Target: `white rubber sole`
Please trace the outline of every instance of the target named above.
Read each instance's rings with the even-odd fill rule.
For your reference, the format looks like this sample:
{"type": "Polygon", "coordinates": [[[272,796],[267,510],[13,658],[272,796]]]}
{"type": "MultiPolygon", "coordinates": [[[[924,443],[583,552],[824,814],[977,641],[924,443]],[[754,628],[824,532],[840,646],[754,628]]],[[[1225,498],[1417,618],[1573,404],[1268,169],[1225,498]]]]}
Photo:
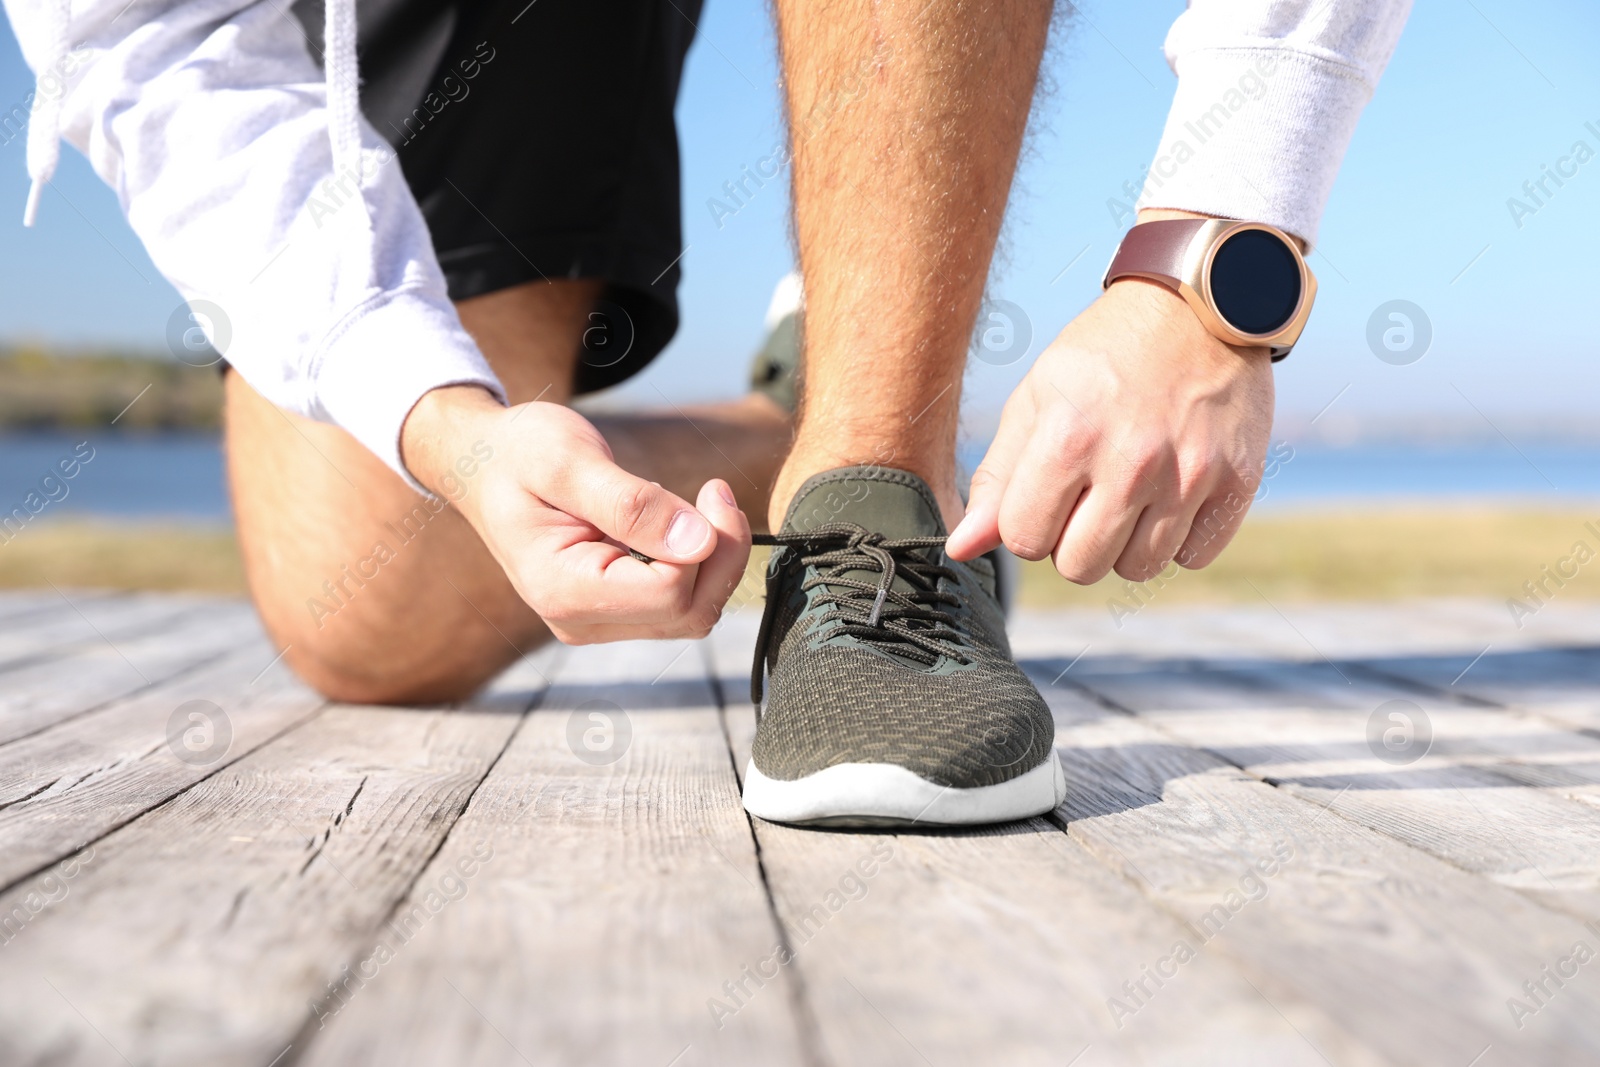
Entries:
{"type": "Polygon", "coordinates": [[[1047,760],[1031,771],[1001,784],[964,789],[940,786],[903,767],[884,763],[841,763],[795,781],[774,780],[758,771],[752,759],[747,765],[743,794],[744,807],[751,814],[771,822],[847,826],[947,826],[998,823],[1040,815],[1057,807],[1065,799],[1066,785],[1061,763],[1053,751],[1047,760]]]}

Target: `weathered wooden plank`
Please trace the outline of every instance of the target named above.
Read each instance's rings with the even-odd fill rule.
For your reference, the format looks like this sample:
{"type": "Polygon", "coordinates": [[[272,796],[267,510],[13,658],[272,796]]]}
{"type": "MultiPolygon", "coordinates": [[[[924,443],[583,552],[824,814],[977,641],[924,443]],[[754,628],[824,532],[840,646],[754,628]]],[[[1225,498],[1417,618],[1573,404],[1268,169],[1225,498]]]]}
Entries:
{"type": "Polygon", "coordinates": [[[1080,679],[1172,733],[1290,791],[1501,884],[1530,892],[1548,905],[1600,924],[1600,740],[1554,727],[1534,717],[1414,695],[1358,675],[1346,680],[1321,664],[1179,674],[1154,672],[1103,678],[1091,673],[1080,679]],[[1381,759],[1383,731],[1411,729],[1413,750],[1381,759]],[[1592,803],[1574,803],[1584,793],[1592,803]]]}
{"type": "MultiPolygon", "coordinates": [[[[1264,658],[1315,661],[1419,656],[1423,657],[1464,655],[1455,664],[1456,673],[1490,642],[1496,651],[1519,650],[1570,644],[1600,646],[1600,613],[1576,604],[1551,604],[1519,630],[1512,626],[1503,601],[1463,598],[1382,603],[1312,604],[1291,601],[1222,606],[1164,606],[1158,590],[1146,608],[1118,613],[1081,608],[1059,611],[1019,610],[1012,628],[1019,655],[1075,655],[1088,646],[1087,658],[1125,657],[1135,661],[1226,662],[1239,659],[1264,658]]],[[[1124,610],[1137,602],[1123,595],[1117,598],[1124,610]]]]}
{"type": "Polygon", "coordinates": [[[1073,671],[1143,670],[1149,665],[1230,668],[1288,661],[1323,662],[1347,673],[1373,672],[1435,689],[1442,695],[1524,706],[1565,725],[1600,730],[1600,612],[1590,616],[1553,603],[1519,632],[1510,625],[1502,602],[1445,600],[1376,605],[1283,605],[1281,614],[1272,608],[1219,610],[1216,616],[1195,608],[1155,610],[1124,619],[1124,631],[1115,641],[1086,642],[1086,612],[1028,615],[1028,624],[1018,628],[1017,651],[1022,657],[1086,653],[1073,671]]]}
{"type": "MultiPolygon", "coordinates": [[[[416,880],[534,699],[526,685],[501,688],[463,709],[406,709],[336,706],[235,762],[100,842],[60,900],[38,912],[0,953],[0,1061],[9,1064],[94,1064],[121,1057],[130,1062],[170,1065],[266,1065],[285,1053],[327,992],[326,981],[361,953],[407,891],[435,891],[444,905],[472,882],[469,875],[438,884],[416,880]]],[[[0,898],[0,914],[14,910],[45,882],[36,878],[0,898]]]]}
{"type": "MultiPolygon", "coordinates": [[[[418,886],[431,886],[481,849],[493,848],[463,899],[446,909],[357,995],[332,1005],[305,1035],[310,1044],[296,1064],[672,1064],[805,1062],[792,975],[783,971],[719,1030],[706,1005],[729,982],[753,984],[744,971],[772,954],[777,938],[702,658],[689,644],[634,643],[575,650],[554,687],[497,763],[418,886]]],[[[415,894],[398,909],[405,916],[420,903],[415,894]]]]}
{"type": "Polygon", "coordinates": [[[0,747],[0,887],[55,862],[168,799],[314,713],[324,702],[279,665],[261,674],[274,652],[259,639],[201,668],[0,747]]]}
{"type": "MultiPolygon", "coordinates": [[[[161,683],[248,642],[265,648],[256,614],[245,602],[220,602],[175,616],[169,623],[118,638],[114,648],[103,641],[79,647],[58,659],[46,659],[0,673],[0,746],[78,714],[82,714],[151,684],[161,683]]],[[[270,651],[260,664],[264,670],[270,662],[270,651]]]]}
{"type": "MultiPolygon", "coordinates": [[[[6,819],[67,844],[100,838],[69,879],[54,867],[0,897],[0,1063],[288,1063],[753,1062],[1159,1062],[1471,1062],[1582,1063],[1597,1057],[1596,998],[1582,978],[1553,984],[1577,940],[1600,945],[1600,934],[1548,909],[1588,915],[1593,869],[1583,854],[1600,768],[1593,741],[1524,715],[1393,690],[1355,670],[1349,686],[1293,630],[1332,655],[1443,657],[1481,630],[1431,606],[1364,624],[1359,611],[1295,610],[1291,628],[1269,610],[1237,610],[1213,628],[1202,613],[1144,612],[1051,685],[1094,627],[1029,625],[1018,640],[1055,709],[1073,791],[1057,818],[969,834],[828,834],[759,824],[759,862],[696,652],[679,645],[584,650],[576,674],[524,726],[468,804],[501,718],[497,710],[331,709],[266,743],[240,736],[217,774],[152,773],[183,686],[157,687],[0,748],[0,885],[14,849],[6,819]],[[1394,770],[1365,756],[1365,702],[1387,692],[1422,704],[1439,732],[1433,755],[1394,770]],[[610,700],[628,712],[630,747],[614,764],[580,762],[567,721],[588,700],[610,700]],[[35,783],[55,762],[91,775],[17,803],[12,778],[35,783]],[[1154,699],[1149,717],[1117,714],[1071,688],[1080,681],[1096,692],[1154,699]],[[781,930],[794,961],[757,983],[781,930]],[[121,830],[58,833],[102,812],[121,830]],[[1433,795],[1464,795],[1480,812],[1444,812],[1433,795]],[[1197,953],[1160,981],[1180,939],[1197,953]]],[[[752,725],[743,692],[753,614],[720,633],[729,725],[741,770],[752,725]]],[[[259,642],[188,676],[242,686],[277,653],[259,642]]],[[[1583,669],[1568,666],[1566,697],[1583,700],[1583,669]]]]}
{"type": "Polygon", "coordinates": [[[1600,648],[1554,648],[1499,650],[1486,640],[1487,652],[1483,647],[1459,649],[1452,653],[1429,657],[1400,655],[1362,661],[1362,665],[1391,679],[1416,683],[1443,696],[1523,708],[1564,725],[1600,733],[1600,648]]]}
{"type": "MultiPolygon", "coordinates": [[[[1060,1065],[1082,1055],[1081,1063],[1191,1063],[1199,1047],[1218,1063],[1322,1063],[1322,1058],[1222,954],[1202,951],[1181,966],[1182,981],[1165,982],[1144,1010],[1122,1011],[1126,982],[1155,990],[1152,968],[1179,968],[1173,948],[1191,936],[1178,918],[1151,902],[1053,822],[1038,820],[968,832],[886,833],[816,832],[756,821],[763,865],[817,1021],[822,1046],[837,1063],[988,1063],[1060,1065]]],[[[740,674],[751,656],[752,627],[735,623],[714,636],[728,695],[727,718],[740,768],[747,758],[755,723],[740,674]]],[[[1378,1062],[1358,1044],[1317,1020],[1297,1017],[1295,1023],[1351,1064],[1378,1062]]],[[[1078,786],[1115,810],[1115,788],[1087,779],[1078,786]]]]}
{"type": "MultiPolygon", "coordinates": [[[[1202,713],[1106,718],[1096,725],[1100,743],[1069,745],[1074,783],[1100,775],[1119,782],[1126,808],[1112,813],[1070,798],[1063,813],[1099,812],[1099,818],[1071,821],[1072,835],[1140,883],[1151,897],[1203,929],[1218,928],[1215,940],[1250,971],[1263,996],[1293,1015],[1293,1004],[1312,1005],[1364,1045],[1397,1062],[1469,1062],[1491,1046],[1509,1062],[1584,1063],[1600,1054],[1599,996],[1572,983],[1538,1012],[1537,1020],[1513,1017],[1507,999],[1524,995],[1521,984],[1569,957],[1579,939],[1594,944],[1600,935],[1512,890],[1359,824],[1307,797],[1278,789],[1187,743],[1202,713]],[[1257,859],[1280,859],[1272,878],[1243,881],[1257,859]]],[[[1151,684],[1137,671],[1089,672],[1070,683],[1142,708],[1140,686],[1151,684]]],[[[1041,684],[1054,704],[1064,698],[1039,665],[1041,684]]],[[[1189,675],[1200,693],[1208,671],[1189,675]]]]}
{"type": "Polygon", "coordinates": [[[1307,660],[1387,653],[1397,647],[1426,651],[1455,648],[1466,642],[1428,614],[1434,607],[1431,602],[1388,604],[1333,604],[1277,603],[1263,598],[1248,604],[1170,607],[1163,604],[1159,591],[1142,608],[1129,593],[1115,598],[1119,610],[1074,609],[1063,611],[1022,610],[1015,614],[1012,627],[1019,655],[1034,654],[1036,632],[1045,636],[1040,653],[1074,655],[1089,644],[1091,657],[1124,656],[1140,660],[1229,661],[1240,658],[1270,657],[1276,659],[1307,660]]]}
{"type": "Polygon", "coordinates": [[[1553,721],[1591,731],[1600,731],[1600,611],[1585,603],[1557,601],[1545,604],[1533,615],[1514,616],[1504,600],[1447,603],[1421,602],[1412,611],[1441,615],[1437,628],[1453,627],[1460,639],[1450,644],[1423,650],[1404,645],[1360,657],[1361,666],[1384,675],[1434,689],[1442,696],[1521,707],[1553,721]]]}
{"type": "Polygon", "coordinates": [[[71,589],[65,591],[71,603],[55,590],[45,589],[0,590],[0,628],[10,628],[28,621],[41,621],[49,617],[72,612],[72,603],[82,604],[91,600],[128,595],[118,592],[71,589]]]}
{"type": "Polygon", "coordinates": [[[26,616],[12,621],[0,620],[0,671],[28,664],[60,659],[77,651],[117,645],[122,640],[170,625],[182,616],[203,609],[198,603],[158,594],[136,594],[124,596],[72,597],[66,611],[26,616]]]}

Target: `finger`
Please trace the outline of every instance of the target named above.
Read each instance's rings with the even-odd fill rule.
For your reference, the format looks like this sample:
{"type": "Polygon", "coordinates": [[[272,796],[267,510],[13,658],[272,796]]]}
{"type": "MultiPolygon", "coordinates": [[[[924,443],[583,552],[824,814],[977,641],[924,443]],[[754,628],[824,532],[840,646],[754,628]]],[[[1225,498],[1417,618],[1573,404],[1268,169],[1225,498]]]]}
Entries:
{"type": "Polygon", "coordinates": [[[1231,480],[1210,495],[1198,510],[1192,521],[1184,541],[1174,556],[1175,561],[1187,569],[1200,569],[1212,563],[1235,535],[1249,509],[1253,496],[1239,480],[1231,480]]]}
{"type": "Polygon", "coordinates": [[[961,561],[971,560],[1001,545],[998,517],[1002,498],[1028,440],[1032,420],[1031,413],[1020,406],[1020,401],[1008,402],[995,437],[972,478],[965,515],[947,538],[946,552],[953,559],[961,561]]]}
{"type": "Polygon", "coordinates": [[[562,551],[558,580],[546,584],[543,614],[561,640],[571,644],[618,640],[703,635],[714,625],[729,594],[736,588],[748,560],[751,539],[748,519],[737,507],[730,487],[719,479],[702,486],[697,507],[719,533],[716,550],[700,565],[681,565],[659,560],[643,563],[604,541],[570,541],[562,551]]]}
{"type": "Polygon", "coordinates": [[[1200,503],[1187,504],[1179,497],[1174,495],[1145,507],[1113,569],[1120,576],[1134,582],[1148,581],[1166,569],[1185,540],[1200,503]]]}
{"type": "Polygon", "coordinates": [[[1007,489],[999,511],[999,529],[1008,549],[1024,559],[1041,560],[1050,555],[1061,539],[1075,508],[1089,487],[1094,438],[1071,428],[1063,430],[1042,428],[1032,436],[1007,489]]]}
{"type": "Polygon", "coordinates": [[[686,610],[692,599],[696,565],[637,560],[613,539],[605,537],[594,525],[547,505],[539,508],[525,528],[530,540],[508,571],[525,599],[553,629],[601,624],[642,625],[669,624],[686,610]]]}
{"type": "Polygon", "coordinates": [[[625,471],[600,450],[580,447],[567,452],[555,466],[558,470],[538,484],[539,494],[549,505],[590,524],[607,536],[654,559],[681,564],[697,563],[707,558],[715,548],[716,535],[706,517],[677,495],[625,471]]]}
{"type": "Polygon", "coordinates": [[[1087,491],[1071,516],[1053,556],[1057,571],[1070,581],[1084,585],[1092,584],[1105,576],[1122,552],[1144,508],[1142,502],[1108,488],[1097,486],[1087,491]]]}
{"type": "Polygon", "coordinates": [[[529,590],[529,602],[552,629],[602,625],[619,625],[641,628],[634,636],[664,634],[678,624],[692,602],[698,565],[639,561],[613,545],[599,540],[573,540],[552,552],[538,551],[531,554],[528,565],[531,572],[519,585],[529,590]]]}
{"type": "MultiPolygon", "coordinates": [[[[569,590],[561,599],[587,605],[583,611],[550,624],[553,633],[566,645],[583,645],[626,640],[701,637],[713,629],[729,596],[737,589],[749,558],[751,537],[748,519],[733,501],[732,489],[719,479],[703,486],[697,504],[718,529],[718,544],[712,556],[697,566],[685,566],[656,561],[643,563],[612,548],[614,555],[598,584],[592,579],[579,590],[569,590]],[[651,579],[664,583],[652,591],[651,579]],[[595,591],[603,585],[609,585],[604,595],[595,591]]],[[[609,545],[594,541],[591,548],[575,544],[573,551],[593,552],[597,560],[609,545]]]]}
{"type": "Polygon", "coordinates": [[[714,479],[701,488],[696,506],[711,522],[717,533],[717,546],[711,555],[698,566],[692,603],[685,619],[687,635],[700,638],[708,634],[720,618],[724,606],[744,575],[751,549],[751,531],[748,519],[738,507],[730,486],[720,479],[714,479]]]}

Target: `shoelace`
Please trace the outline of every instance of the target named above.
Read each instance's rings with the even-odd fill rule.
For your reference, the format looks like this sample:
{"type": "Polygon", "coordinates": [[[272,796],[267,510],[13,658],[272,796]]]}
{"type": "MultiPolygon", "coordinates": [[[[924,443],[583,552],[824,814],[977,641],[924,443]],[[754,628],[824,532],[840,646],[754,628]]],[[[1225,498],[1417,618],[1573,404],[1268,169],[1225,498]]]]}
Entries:
{"type": "MultiPolygon", "coordinates": [[[[848,634],[859,640],[932,667],[941,656],[971,663],[955,618],[942,606],[959,606],[961,599],[938,588],[940,578],[960,580],[953,569],[926,560],[917,551],[945,545],[943,536],[890,539],[855,524],[835,522],[806,531],[754,536],[753,544],[796,549],[802,566],[818,566],[818,573],[803,584],[803,590],[825,587],[812,604],[832,606],[819,621],[835,624],[833,634],[848,634]],[[878,570],[876,584],[848,575],[847,571],[878,570]],[[897,576],[913,588],[905,592],[892,587],[897,576]]],[[[751,684],[752,702],[759,708],[763,695],[763,674],[776,611],[767,610],[757,640],[751,684]]]]}

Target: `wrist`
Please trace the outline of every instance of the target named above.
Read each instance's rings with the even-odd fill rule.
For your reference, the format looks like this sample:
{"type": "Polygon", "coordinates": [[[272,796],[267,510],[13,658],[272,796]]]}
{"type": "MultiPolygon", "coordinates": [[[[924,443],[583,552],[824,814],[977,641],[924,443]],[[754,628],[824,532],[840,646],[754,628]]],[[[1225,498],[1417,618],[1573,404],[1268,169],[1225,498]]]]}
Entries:
{"type": "Polygon", "coordinates": [[[1263,346],[1239,346],[1226,343],[1210,333],[1184,298],[1158,282],[1136,277],[1126,277],[1114,281],[1101,297],[1107,309],[1116,319],[1129,324],[1138,323],[1138,332],[1148,343],[1132,347],[1146,351],[1179,371],[1188,370],[1207,377],[1212,371],[1234,369],[1257,364],[1270,365],[1270,349],[1263,346]]]}
{"type": "Polygon", "coordinates": [[[507,410],[492,393],[478,385],[444,386],[430,391],[414,405],[401,429],[401,459],[414,478],[431,492],[453,500],[461,495],[458,465],[473,454],[473,444],[485,440],[491,422],[507,410]]]}

